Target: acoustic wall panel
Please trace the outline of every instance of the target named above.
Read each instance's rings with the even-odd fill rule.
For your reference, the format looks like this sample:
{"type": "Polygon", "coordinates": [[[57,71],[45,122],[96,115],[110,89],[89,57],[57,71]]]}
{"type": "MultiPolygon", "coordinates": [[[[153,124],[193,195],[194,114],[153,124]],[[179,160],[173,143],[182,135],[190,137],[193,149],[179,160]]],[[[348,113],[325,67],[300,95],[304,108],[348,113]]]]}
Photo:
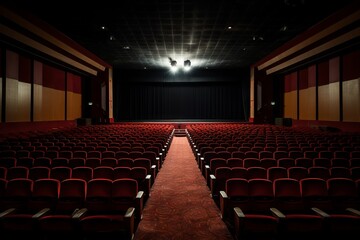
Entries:
{"type": "Polygon", "coordinates": [[[80,118],[81,118],[82,114],[81,113],[82,105],[81,84],[81,77],[73,74],[71,73],[67,73],[67,107],[66,105],[67,113],[67,120],[74,120],[80,118]]]}
{"type": "Polygon", "coordinates": [[[316,120],[316,66],[314,65],[300,71],[299,74],[299,119],[302,120],[316,120]]]}
{"type": "Polygon", "coordinates": [[[360,122],[360,78],[343,82],[342,90],[343,94],[343,121],[348,122],[360,122]]]}
{"type": "Polygon", "coordinates": [[[31,85],[30,80],[31,68],[30,70],[31,64],[30,59],[20,56],[16,53],[7,50],[6,61],[7,68],[6,89],[6,122],[25,122],[30,121],[31,101],[31,85]]]}
{"type": "Polygon", "coordinates": [[[331,121],[340,121],[340,87],[339,80],[340,76],[339,74],[340,72],[339,57],[337,57],[321,63],[318,66],[319,71],[318,76],[319,80],[318,93],[318,120],[331,121]]]}
{"type": "Polygon", "coordinates": [[[64,92],[65,84],[65,73],[62,71],[35,61],[34,66],[34,121],[44,121],[65,120],[65,90],[64,92]]]}
{"type": "Polygon", "coordinates": [[[297,72],[295,72],[285,76],[285,83],[284,104],[284,117],[287,118],[297,119],[297,92],[297,72]]]}
{"type": "Polygon", "coordinates": [[[342,98],[343,108],[343,121],[348,122],[360,122],[360,51],[356,51],[349,54],[343,56],[343,65],[342,63],[343,69],[342,74],[343,78],[342,87],[342,92],[343,100],[342,98]]]}

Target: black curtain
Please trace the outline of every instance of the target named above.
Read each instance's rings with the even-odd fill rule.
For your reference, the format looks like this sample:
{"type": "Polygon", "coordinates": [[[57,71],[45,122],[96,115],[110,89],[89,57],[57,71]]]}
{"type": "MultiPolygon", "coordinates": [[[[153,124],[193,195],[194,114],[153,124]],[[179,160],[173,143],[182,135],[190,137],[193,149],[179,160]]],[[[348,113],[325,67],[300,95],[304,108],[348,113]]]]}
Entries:
{"type": "Polygon", "coordinates": [[[114,115],[115,121],[160,121],[183,120],[219,121],[223,120],[228,121],[248,121],[249,111],[249,81],[229,82],[182,82],[171,83],[157,82],[148,83],[140,82],[128,82],[114,81],[114,115]]]}

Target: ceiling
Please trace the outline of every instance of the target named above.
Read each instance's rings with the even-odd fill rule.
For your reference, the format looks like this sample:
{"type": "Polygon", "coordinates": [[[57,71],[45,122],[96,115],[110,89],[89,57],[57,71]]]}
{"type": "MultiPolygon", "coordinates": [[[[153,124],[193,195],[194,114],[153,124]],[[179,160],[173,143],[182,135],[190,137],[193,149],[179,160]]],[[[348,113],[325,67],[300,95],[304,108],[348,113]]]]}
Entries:
{"type": "Polygon", "coordinates": [[[247,67],[261,59],[286,42],[336,11],[349,4],[352,0],[325,1],[321,0],[220,0],[216,1],[194,0],[133,0],[88,2],[77,2],[78,6],[73,6],[73,1],[64,0],[46,1],[2,0],[3,3],[22,11],[27,11],[53,26],[95,54],[115,68],[132,69],[156,69],[170,66],[170,59],[176,60],[179,65],[183,65],[183,61],[190,60],[192,67],[197,68],[222,69],[247,67]]]}

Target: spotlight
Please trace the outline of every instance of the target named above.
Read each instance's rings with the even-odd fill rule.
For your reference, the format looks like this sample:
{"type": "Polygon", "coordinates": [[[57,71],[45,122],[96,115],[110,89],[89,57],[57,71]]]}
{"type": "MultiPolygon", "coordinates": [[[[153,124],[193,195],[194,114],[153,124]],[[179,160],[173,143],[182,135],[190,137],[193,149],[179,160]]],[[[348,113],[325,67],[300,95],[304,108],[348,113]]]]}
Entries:
{"type": "Polygon", "coordinates": [[[171,66],[175,67],[177,65],[177,61],[173,60],[170,62],[171,66]]]}
{"type": "Polygon", "coordinates": [[[175,67],[177,65],[177,61],[176,61],[169,57],[169,60],[172,67],[175,67]]]}
{"type": "Polygon", "coordinates": [[[184,67],[190,67],[191,65],[191,64],[190,60],[185,60],[184,63],[184,67]]]}

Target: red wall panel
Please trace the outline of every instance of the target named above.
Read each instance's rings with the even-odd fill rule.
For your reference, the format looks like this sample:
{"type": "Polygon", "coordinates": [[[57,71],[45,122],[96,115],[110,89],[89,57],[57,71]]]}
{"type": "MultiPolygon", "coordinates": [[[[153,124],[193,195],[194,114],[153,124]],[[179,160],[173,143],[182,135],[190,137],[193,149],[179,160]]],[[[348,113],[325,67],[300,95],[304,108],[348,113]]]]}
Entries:
{"type": "Polygon", "coordinates": [[[31,83],[31,61],[29,58],[22,56],[20,56],[19,61],[19,70],[20,68],[19,75],[19,81],[27,83],[31,83]]]}
{"type": "Polygon", "coordinates": [[[18,54],[11,51],[6,51],[6,76],[7,78],[18,79],[19,77],[19,56],[18,54]]]}
{"type": "Polygon", "coordinates": [[[59,90],[65,90],[65,72],[61,70],[55,68],[44,64],[43,67],[43,86],[46,87],[59,90]]]}
{"type": "Polygon", "coordinates": [[[326,85],[329,83],[329,61],[324,61],[326,62],[319,63],[318,66],[318,84],[319,86],[326,85]]]}
{"type": "Polygon", "coordinates": [[[352,80],[360,77],[360,51],[356,51],[349,54],[343,56],[343,62],[342,66],[343,68],[342,75],[343,81],[352,80]]]}
{"type": "Polygon", "coordinates": [[[308,87],[315,87],[316,85],[316,65],[313,65],[308,68],[308,87]]]}
{"type": "Polygon", "coordinates": [[[303,69],[299,71],[299,90],[306,89],[308,88],[308,69],[303,69]]]}
{"type": "Polygon", "coordinates": [[[71,73],[67,73],[67,90],[72,92],[75,93],[81,93],[81,77],[73,74],[71,73]]]}
{"type": "Polygon", "coordinates": [[[338,57],[336,57],[329,60],[329,83],[339,82],[340,76],[340,58],[338,57]]]}

